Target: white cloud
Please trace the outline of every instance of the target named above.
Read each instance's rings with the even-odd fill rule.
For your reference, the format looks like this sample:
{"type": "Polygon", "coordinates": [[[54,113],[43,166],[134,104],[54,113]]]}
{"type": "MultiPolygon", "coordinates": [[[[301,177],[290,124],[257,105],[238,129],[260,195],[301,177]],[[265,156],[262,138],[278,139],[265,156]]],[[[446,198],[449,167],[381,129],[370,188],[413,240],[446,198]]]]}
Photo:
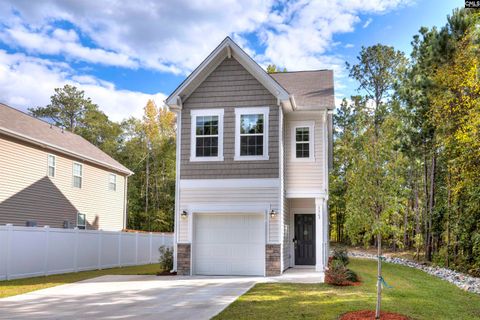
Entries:
{"type": "Polygon", "coordinates": [[[138,65],[135,61],[126,55],[97,48],[91,48],[83,46],[79,43],[79,38],[74,30],[55,29],[49,34],[49,28],[39,31],[32,31],[22,25],[17,25],[0,30],[0,40],[5,43],[13,47],[23,47],[27,52],[35,54],[60,55],[64,55],[68,59],[80,60],[93,63],[97,63],[105,65],[118,66],[132,68],[138,65]]]}
{"type": "MultiPolygon", "coordinates": [[[[354,31],[361,21],[360,16],[382,14],[408,4],[414,0],[295,0],[276,3],[271,0],[206,0],[202,1],[180,0],[151,1],[147,0],[102,2],[97,0],[67,1],[59,0],[30,1],[23,0],[1,0],[0,5],[0,41],[12,49],[21,48],[27,55],[11,54],[0,51],[0,100],[15,106],[23,107],[47,104],[54,88],[71,83],[79,86],[113,118],[117,120],[131,115],[140,115],[144,104],[150,95],[139,92],[116,89],[114,85],[87,74],[80,74],[71,69],[67,63],[76,61],[128,68],[144,68],[185,75],[197,66],[225,36],[230,35],[255,59],[262,65],[270,63],[293,70],[330,68],[334,70],[336,79],[336,93],[340,94],[345,78],[344,59],[332,50],[338,42],[333,38],[339,34],[354,31]],[[57,63],[46,60],[48,56],[63,57],[66,63],[57,63]],[[259,38],[261,49],[248,41],[250,34],[259,38]],[[40,55],[45,59],[33,58],[40,55]]],[[[158,94],[156,98],[159,105],[164,95],[158,94]]]]}
{"type": "Polygon", "coordinates": [[[161,93],[151,95],[139,92],[124,90],[119,90],[111,83],[97,79],[89,75],[77,75],[66,63],[55,63],[47,60],[27,56],[23,54],[10,54],[0,49],[0,101],[25,111],[29,107],[43,106],[49,103],[54,88],[61,87],[66,83],[74,85],[85,91],[86,96],[91,97],[93,102],[97,104],[112,120],[119,121],[130,116],[141,117],[143,113],[143,109],[148,99],[154,99],[157,105],[162,105],[165,95],[161,93]]]}
{"type": "Polygon", "coordinates": [[[343,33],[352,32],[355,26],[360,20],[359,16],[361,13],[380,14],[411,2],[399,0],[350,0],[344,1],[338,0],[336,1],[304,1],[288,2],[282,10],[272,13],[268,24],[264,24],[261,31],[263,41],[266,46],[265,54],[260,57],[271,61],[290,70],[326,68],[338,68],[337,64],[344,61],[330,52],[334,44],[333,35],[343,33]]]}
{"type": "Polygon", "coordinates": [[[366,28],[370,25],[373,20],[374,19],[370,18],[363,24],[362,28],[366,28]]]}
{"type": "Polygon", "coordinates": [[[355,45],[350,43],[347,43],[347,45],[346,43],[344,47],[348,49],[351,48],[355,47],[355,45]]]}
{"type": "MultiPolygon", "coordinates": [[[[276,2],[269,0],[207,0],[203,1],[177,0],[154,1],[150,0],[122,1],[109,1],[108,5],[101,1],[95,0],[70,1],[56,0],[34,1],[4,0],[0,3],[0,20],[5,27],[3,41],[37,52],[48,54],[64,54],[73,59],[132,68],[141,67],[176,73],[187,73],[197,66],[216,45],[227,35],[232,35],[238,40],[248,33],[255,33],[263,40],[266,50],[259,54],[259,58],[292,69],[308,69],[327,67],[338,59],[327,56],[335,34],[353,31],[356,24],[360,22],[359,14],[381,14],[409,3],[414,0],[320,0],[316,1],[298,0],[276,2]],[[94,42],[88,46],[80,41],[77,32],[94,42]],[[69,22],[61,24],[63,29],[59,27],[58,22],[69,22]]],[[[251,50],[251,46],[244,40],[244,47],[251,50]]]]}
{"type": "Polygon", "coordinates": [[[95,0],[69,1],[53,0],[33,1],[4,0],[0,6],[0,21],[16,34],[9,36],[20,46],[32,50],[50,50],[67,54],[75,58],[93,62],[108,63],[134,68],[136,63],[142,67],[177,73],[186,73],[196,67],[225,36],[233,34],[253,31],[266,21],[272,4],[271,0],[229,0],[219,1],[215,0],[197,1],[184,0],[172,1],[155,1],[147,0],[125,1],[109,1],[108,4],[95,0]],[[102,51],[97,51],[83,46],[73,37],[64,42],[59,42],[54,33],[45,31],[58,27],[54,22],[67,21],[75,26],[83,35],[88,37],[102,51]],[[38,42],[46,38],[50,40],[48,48],[41,48],[38,42]],[[29,25],[28,33],[19,34],[19,25],[29,25]]]}

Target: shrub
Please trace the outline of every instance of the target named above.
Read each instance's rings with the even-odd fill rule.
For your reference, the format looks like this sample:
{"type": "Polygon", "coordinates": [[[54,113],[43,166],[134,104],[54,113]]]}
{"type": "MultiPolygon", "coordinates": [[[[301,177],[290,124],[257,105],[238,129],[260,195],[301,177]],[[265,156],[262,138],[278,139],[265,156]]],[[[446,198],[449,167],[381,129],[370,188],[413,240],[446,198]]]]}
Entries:
{"type": "Polygon", "coordinates": [[[341,262],[344,266],[347,266],[349,264],[349,260],[348,253],[346,247],[342,246],[338,246],[333,249],[333,260],[341,262]]]}
{"type": "Polygon", "coordinates": [[[353,282],[359,282],[359,279],[357,274],[353,271],[349,269],[347,269],[346,273],[347,279],[348,281],[353,282]]]}
{"type": "Polygon", "coordinates": [[[325,274],[325,282],[330,284],[339,286],[344,285],[346,284],[348,280],[348,276],[347,272],[348,270],[343,264],[341,261],[333,260],[325,274]]]}
{"type": "Polygon", "coordinates": [[[170,247],[164,246],[160,246],[159,250],[160,254],[159,262],[160,264],[160,269],[163,271],[169,271],[173,269],[173,251],[170,247]]]}
{"type": "Polygon", "coordinates": [[[348,265],[349,261],[347,250],[345,247],[336,247],[333,251],[333,256],[329,257],[328,264],[328,269],[325,274],[325,282],[334,285],[341,286],[350,285],[355,282],[359,282],[359,279],[356,273],[346,267],[348,265]]]}

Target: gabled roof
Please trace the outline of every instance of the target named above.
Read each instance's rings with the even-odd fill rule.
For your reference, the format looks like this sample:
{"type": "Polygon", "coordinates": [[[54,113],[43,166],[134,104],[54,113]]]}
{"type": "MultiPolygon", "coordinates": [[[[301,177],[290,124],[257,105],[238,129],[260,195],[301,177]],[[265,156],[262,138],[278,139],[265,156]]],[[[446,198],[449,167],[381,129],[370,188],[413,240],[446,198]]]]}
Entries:
{"type": "Polygon", "coordinates": [[[224,59],[232,56],[264,86],[268,90],[278,99],[278,103],[283,106],[286,110],[307,110],[334,109],[334,93],[333,70],[327,70],[287,72],[269,74],[261,67],[230,38],[226,37],[194,71],[185,79],[165,101],[165,102],[171,109],[182,109],[182,102],[186,100],[193,92],[224,59]]]}
{"type": "Polygon", "coordinates": [[[67,131],[35,118],[16,109],[0,103],[0,134],[4,134],[25,141],[74,157],[126,175],[130,175],[134,173],[95,146],[80,136],[67,131]]]}
{"type": "Polygon", "coordinates": [[[317,109],[320,107],[330,109],[334,109],[334,91],[333,70],[317,70],[313,71],[280,72],[271,74],[269,75],[291,94],[294,96],[296,105],[299,110],[317,109]]]}
{"type": "Polygon", "coordinates": [[[226,57],[233,57],[248,71],[274,96],[278,99],[279,104],[291,106],[290,94],[262,68],[247,54],[230,38],[226,37],[194,71],[185,79],[165,101],[168,106],[173,109],[182,109],[182,101],[185,101],[189,96],[208,76],[226,57]]]}

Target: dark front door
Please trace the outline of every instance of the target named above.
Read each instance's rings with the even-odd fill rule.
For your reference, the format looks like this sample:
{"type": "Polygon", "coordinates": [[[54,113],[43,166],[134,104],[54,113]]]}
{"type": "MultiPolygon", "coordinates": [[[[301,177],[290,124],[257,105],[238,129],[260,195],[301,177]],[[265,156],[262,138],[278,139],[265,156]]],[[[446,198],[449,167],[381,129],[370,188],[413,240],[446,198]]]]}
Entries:
{"type": "Polygon", "coordinates": [[[295,214],[295,236],[294,240],[295,250],[295,265],[315,265],[315,214],[295,214]]]}

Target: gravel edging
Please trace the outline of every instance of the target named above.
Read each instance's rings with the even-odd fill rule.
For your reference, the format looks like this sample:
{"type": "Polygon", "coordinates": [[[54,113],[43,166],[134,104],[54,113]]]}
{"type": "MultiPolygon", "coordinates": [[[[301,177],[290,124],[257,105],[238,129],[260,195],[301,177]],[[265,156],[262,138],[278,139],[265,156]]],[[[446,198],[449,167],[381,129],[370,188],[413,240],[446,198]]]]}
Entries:
{"type": "MultiPolygon", "coordinates": [[[[435,267],[423,265],[412,261],[400,258],[392,257],[385,257],[383,260],[386,262],[397,264],[421,270],[429,274],[449,282],[466,291],[472,292],[480,295],[480,278],[473,277],[465,274],[448,269],[439,267],[435,267]]],[[[348,256],[356,258],[377,259],[377,256],[372,254],[359,252],[349,252],[348,256]]]]}

